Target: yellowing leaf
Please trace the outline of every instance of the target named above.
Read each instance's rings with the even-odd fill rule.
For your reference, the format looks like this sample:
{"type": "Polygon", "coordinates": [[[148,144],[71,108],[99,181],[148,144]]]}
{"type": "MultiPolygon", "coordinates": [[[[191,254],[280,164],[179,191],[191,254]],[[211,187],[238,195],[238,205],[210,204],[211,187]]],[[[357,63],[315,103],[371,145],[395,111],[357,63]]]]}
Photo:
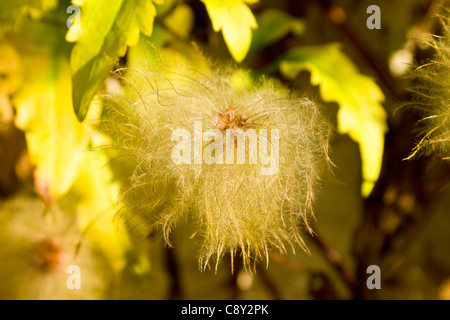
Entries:
{"type": "MultiPolygon", "coordinates": [[[[16,50],[9,43],[1,42],[0,43],[0,74],[5,75],[5,76],[18,71],[20,63],[20,59],[18,55],[16,50]]],[[[3,79],[0,80],[3,81],[3,79]]],[[[1,81],[0,84],[2,83],[1,81]]]]}
{"type": "Polygon", "coordinates": [[[119,188],[112,180],[112,176],[107,166],[109,159],[100,151],[87,151],[90,144],[100,136],[94,133],[93,124],[99,119],[101,110],[99,103],[93,103],[87,116],[88,121],[80,124],[73,110],[71,91],[72,85],[69,59],[70,47],[64,40],[65,30],[35,21],[26,21],[22,33],[12,40],[18,49],[22,67],[24,80],[18,92],[13,97],[17,112],[15,121],[17,126],[25,132],[30,160],[35,169],[34,176],[37,191],[48,205],[66,200],[66,204],[76,213],[77,223],[90,243],[109,259],[114,270],[120,271],[125,263],[124,253],[128,246],[128,237],[125,228],[118,233],[113,217],[116,211],[113,207],[116,203],[119,188]]]}
{"type": "Polygon", "coordinates": [[[241,62],[245,57],[249,50],[252,38],[252,29],[257,29],[257,22],[250,9],[243,0],[201,0],[205,5],[212,22],[213,29],[217,32],[221,30],[225,41],[233,57],[237,62],[241,62]]]}
{"type": "Polygon", "coordinates": [[[368,196],[372,190],[380,174],[384,145],[384,136],[387,129],[386,118],[386,113],[381,104],[384,100],[384,95],[373,79],[359,73],[357,69],[349,58],[341,52],[338,44],[330,44],[324,46],[296,48],[286,53],[280,60],[279,67],[281,72],[288,78],[294,78],[302,70],[307,70],[311,72],[311,84],[320,85],[321,95],[324,101],[337,102],[339,106],[338,117],[338,129],[340,133],[347,134],[359,144],[361,153],[363,177],[362,192],[363,196],[368,196]]]}
{"type": "Polygon", "coordinates": [[[37,82],[28,84],[15,99],[17,111],[16,126],[25,131],[31,161],[36,167],[35,178],[40,194],[44,193],[52,199],[58,198],[68,190],[78,173],[78,167],[86,145],[87,127],[79,123],[73,111],[70,96],[71,81],[70,76],[70,68],[68,62],[63,59],[56,59],[45,63],[46,70],[37,82]]]}
{"type": "Polygon", "coordinates": [[[23,26],[21,33],[14,36],[11,41],[17,50],[21,59],[22,82],[13,98],[16,109],[16,126],[25,132],[30,160],[35,169],[34,178],[38,193],[50,204],[67,192],[77,175],[80,161],[85,151],[88,136],[91,130],[88,124],[79,123],[73,111],[71,96],[71,75],[69,61],[70,47],[64,40],[64,31],[57,27],[37,21],[28,20],[23,26]]]}
{"type": "Polygon", "coordinates": [[[0,112],[0,123],[8,123],[12,121],[14,112],[10,102],[9,96],[16,91],[20,83],[18,74],[20,70],[20,58],[17,52],[13,46],[4,42],[0,42],[0,112]]]}
{"type": "MultiPolygon", "coordinates": [[[[88,238],[91,244],[106,256],[114,271],[118,273],[122,271],[126,263],[125,254],[130,245],[126,228],[122,223],[119,228],[118,223],[114,218],[117,211],[116,208],[119,191],[120,186],[112,180],[112,173],[110,169],[107,165],[109,160],[103,151],[95,150],[97,151],[86,151],[83,155],[80,165],[79,173],[72,188],[68,194],[69,203],[76,204],[76,211],[79,225],[86,238],[88,238]]],[[[101,138],[97,134],[96,139],[101,138]]]]}
{"type": "MultiPolygon", "coordinates": [[[[71,54],[71,67],[73,74],[73,103],[75,111],[79,120],[84,120],[92,99],[103,82],[107,77],[117,58],[125,54],[127,46],[135,45],[139,38],[139,31],[149,36],[152,32],[153,21],[156,14],[156,10],[151,0],[138,0],[134,1],[118,0],[83,0],[81,11],[81,34],[71,54]]],[[[66,38],[72,38],[69,32],[66,38]]]]}

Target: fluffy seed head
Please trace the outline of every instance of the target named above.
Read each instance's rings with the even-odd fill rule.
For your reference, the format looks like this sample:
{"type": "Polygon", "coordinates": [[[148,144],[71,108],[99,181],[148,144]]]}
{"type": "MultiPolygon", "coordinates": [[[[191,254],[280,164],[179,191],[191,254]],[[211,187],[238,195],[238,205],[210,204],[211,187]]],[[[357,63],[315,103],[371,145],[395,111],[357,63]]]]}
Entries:
{"type": "Polygon", "coordinates": [[[5,299],[87,299],[98,298],[102,292],[102,278],[92,274],[97,270],[97,260],[91,253],[87,246],[87,241],[83,241],[83,246],[79,247],[81,234],[71,218],[62,211],[55,205],[50,212],[45,213],[43,204],[39,199],[20,195],[5,202],[0,203],[0,240],[2,244],[0,248],[0,298],[5,299]],[[66,272],[71,264],[80,267],[81,277],[81,288],[76,290],[68,289],[67,280],[70,275],[66,272]]]}
{"type": "Polygon", "coordinates": [[[242,70],[210,64],[200,72],[202,60],[197,61],[196,68],[181,64],[169,65],[163,59],[150,62],[148,70],[118,70],[117,75],[125,86],[125,96],[105,96],[105,112],[99,129],[111,137],[112,144],[130,171],[122,195],[122,213],[128,220],[139,216],[147,223],[149,232],[159,227],[168,243],[171,229],[180,220],[189,217],[196,226],[195,234],[202,239],[198,262],[203,270],[213,258],[218,263],[224,253],[240,254],[246,267],[266,256],[269,248],[286,251],[286,244],[294,248],[298,245],[307,250],[300,234],[302,226],[312,233],[309,220],[312,215],[312,204],[322,168],[328,161],[328,140],[330,128],[314,102],[307,98],[296,96],[276,81],[263,78],[255,82],[251,81],[248,74],[242,70]]]}
{"type": "Polygon", "coordinates": [[[443,36],[434,36],[432,42],[428,44],[436,50],[432,59],[416,69],[415,76],[417,81],[417,85],[413,91],[414,99],[413,103],[417,109],[421,111],[423,117],[420,127],[422,137],[419,143],[417,144],[411,157],[418,153],[427,155],[434,154],[450,161],[450,29],[450,22],[448,9],[444,11],[445,16],[439,16],[442,22],[443,36]]]}

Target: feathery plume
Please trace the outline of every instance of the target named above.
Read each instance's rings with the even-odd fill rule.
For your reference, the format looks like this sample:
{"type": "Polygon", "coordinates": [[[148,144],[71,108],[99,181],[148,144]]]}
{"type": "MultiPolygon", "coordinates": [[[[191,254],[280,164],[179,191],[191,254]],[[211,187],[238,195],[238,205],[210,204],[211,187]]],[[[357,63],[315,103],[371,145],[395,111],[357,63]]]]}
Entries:
{"type": "Polygon", "coordinates": [[[199,255],[199,265],[202,270],[214,259],[216,268],[222,256],[227,252],[233,257],[238,253],[242,256],[245,267],[249,267],[255,262],[268,257],[268,249],[273,248],[285,253],[287,245],[294,249],[298,245],[308,251],[301,235],[302,228],[312,233],[309,220],[312,216],[312,205],[322,169],[329,161],[328,150],[330,127],[322,116],[316,103],[306,97],[297,96],[275,80],[262,78],[254,82],[246,72],[236,68],[219,66],[200,59],[195,62],[196,69],[187,64],[169,64],[157,54],[157,59],[148,61],[148,70],[132,69],[120,69],[115,73],[125,87],[123,95],[104,95],[104,109],[100,131],[107,134],[129,172],[121,198],[121,214],[127,219],[139,217],[146,222],[149,232],[160,228],[168,245],[170,232],[176,224],[189,217],[196,226],[195,235],[201,237],[202,243],[199,255]]]}

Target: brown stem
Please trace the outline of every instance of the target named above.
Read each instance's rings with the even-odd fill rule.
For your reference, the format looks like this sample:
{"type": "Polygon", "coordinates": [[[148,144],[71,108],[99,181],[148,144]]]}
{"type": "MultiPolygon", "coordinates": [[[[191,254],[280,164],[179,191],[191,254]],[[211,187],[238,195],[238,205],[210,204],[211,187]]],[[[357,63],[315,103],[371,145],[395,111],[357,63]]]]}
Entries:
{"type": "Polygon", "coordinates": [[[284,265],[293,270],[300,272],[307,272],[309,271],[307,267],[299,262],[289,258],[289,257],[273,251],[268,251],[269,259],[277,262],[284,265]]]}
{"type": "Polygon", "coordinates": [[[357,281],[355,275],[349,270],[345,266],[342,260],[340,253],[333,247],[329,243],[323,236],[318,233],[316,227],[315,231],[316,235],[314,236],[310,236],[311,240],[317,245],[321,252],[328,261],[333,267],[336,271],[345,284],[352,290],[356,287],[357,281]]]}
{"type": "Polygon", "coordinates": [[[416,193],[420,195],[425,193],[428,196],[421,201],[421,205],[420,214],[413,224],[406,228],[405,227],[402,233],[397,235],[397,237],[402,237],[403,239],[401,244],[386,254],[381,269],[383,270],[382,279],[384,281],[393,275],[395,272],[401,265],[409,249],[426,228],[434,213],[437,205],[442,197],[442,193],[440,191],[441,187],[450,181],[450,165],[446,168],[443,168],[443,172],[433,179],[422,183],[427,187],[419,187],[416,193]],[[428,189],[426,192],[421,189],[428,189]]]}
{"type": "Polygon", "coordinates": [[[182,295],[181,285],[181,281],[179,273],[179,268],[175,253],[173,248],[167,247],[166,250],[166,263],[167,269],[171,277],[171,285],[169,294],[168,299],[173,300],[181,299],[182,295]]]}

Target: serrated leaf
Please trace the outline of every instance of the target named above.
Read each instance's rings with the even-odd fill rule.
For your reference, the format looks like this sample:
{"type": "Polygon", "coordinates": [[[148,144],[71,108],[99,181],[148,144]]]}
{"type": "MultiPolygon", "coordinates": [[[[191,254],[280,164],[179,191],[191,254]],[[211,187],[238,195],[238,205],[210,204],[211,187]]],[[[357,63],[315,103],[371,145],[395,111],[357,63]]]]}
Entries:
{"type": "Polygon", "coordinates": [[[295,78],[300,71],[307,70],[311,73],[311,84],[320,86],[321,95],[324,101],[335,102],[339,103],[338,118],[338,131],[343,134],[347,134],[359,144],[362,161],[362,173],[363,177],[362,192],[363,196],[368,196],[372,190],[380,174],[384,145],[384,137],[387,129],[386,118],[386,112],[381,104],[384,100],[384,96],[381,90],[372,78],[361,74],[350,59],[340,50],[339,44],[331,44],[322,46],[294,48],[280,58],[279,67],[282,74],[289,78],[295,78]]]}
{"type": "Polygon", "coordinates": [[[126,230],[117,231],[117,225],[112,222],[115,211],[111,209],[115,204],[119,188],[112,180],[110,169],[106,166],[109,160],[102,151],[88,151],[88,146],[101,136],[93,134],[92,122],[100,117],[100,104],[94,102],[87,116],[88,121],[80,124],[73,110],[71,95],[70,46],[64,40],[65,30],[35,21],[27,21],[24,25],[21,34],[17,34],[12,43],[19,53],[23,81],[18,92],[12,96],[16,110],[15,125],[25,132],[30,161],[35,170],[33,176],[37,191],[48,206],[63,202],[76,213],[77,221],[83,233],[96,248],[109,259],[114,270],[120,271],[125,263],[124,254],[129,245],[126,230]]]}
{"type": "Polygon", "coordinates": [[[69,61],[70,46],[64,41],[64,30],[42,23],[31,21],[27,21],[21,33],[12,40],[20,54],[24,81],[21,85],[19,91],[12,97],[16,108],[16,126],[25,132],[30,160],[35,169],[34,178],[37,191],[50,204],[68,191],[77,175],[79,164],[87,143],[86,137],[91,130],[88,125],[79,123],[73,111],[71,97],[71,77],[69,61]]]}
{"type": "Polygon", "coordinates": [[[240,62],[244,59],[248,52],[251,44],[252,36],[252,29],[257,29],[257,22],[252,12],[245,2],[249,2],[250,1],[234,0],[201,0],[205,5],[211,20],[214,31],[218,32],[222,30],[223,36],[233,58],[238,62],[240,62]]]}
{"type": "Polygon", "coordinates": [[[292,33],[297,36],[302,34],[305,29],[305,24],[303,20],[292,16],[282,10],[276,9],[266,9],[256,17],[258,28],[253,33],[253,38],[250,49],[250,53],[256,51],[269,45],[275,43],[290,33],[292,33]]]}
{"type": "MultiPolygon", "coordinates": [[[[118,0],[86,0],[82,2],[81,15],[81,28],[80,35],[71,55],[71,67],[73,75],[73,103],[75,112],[79,120],[83,121],[89,108],[92,99],[116,62],[117,58],[125,54],[127,46],[135,45],[139,37],[139,31],[149,36],[152,31],[154,18],[156,14],[156,10],[151,0],[138,0],[134,1],[118,0]]],[[[71,38],[70,29],[66,38],[71,38]]]]}

